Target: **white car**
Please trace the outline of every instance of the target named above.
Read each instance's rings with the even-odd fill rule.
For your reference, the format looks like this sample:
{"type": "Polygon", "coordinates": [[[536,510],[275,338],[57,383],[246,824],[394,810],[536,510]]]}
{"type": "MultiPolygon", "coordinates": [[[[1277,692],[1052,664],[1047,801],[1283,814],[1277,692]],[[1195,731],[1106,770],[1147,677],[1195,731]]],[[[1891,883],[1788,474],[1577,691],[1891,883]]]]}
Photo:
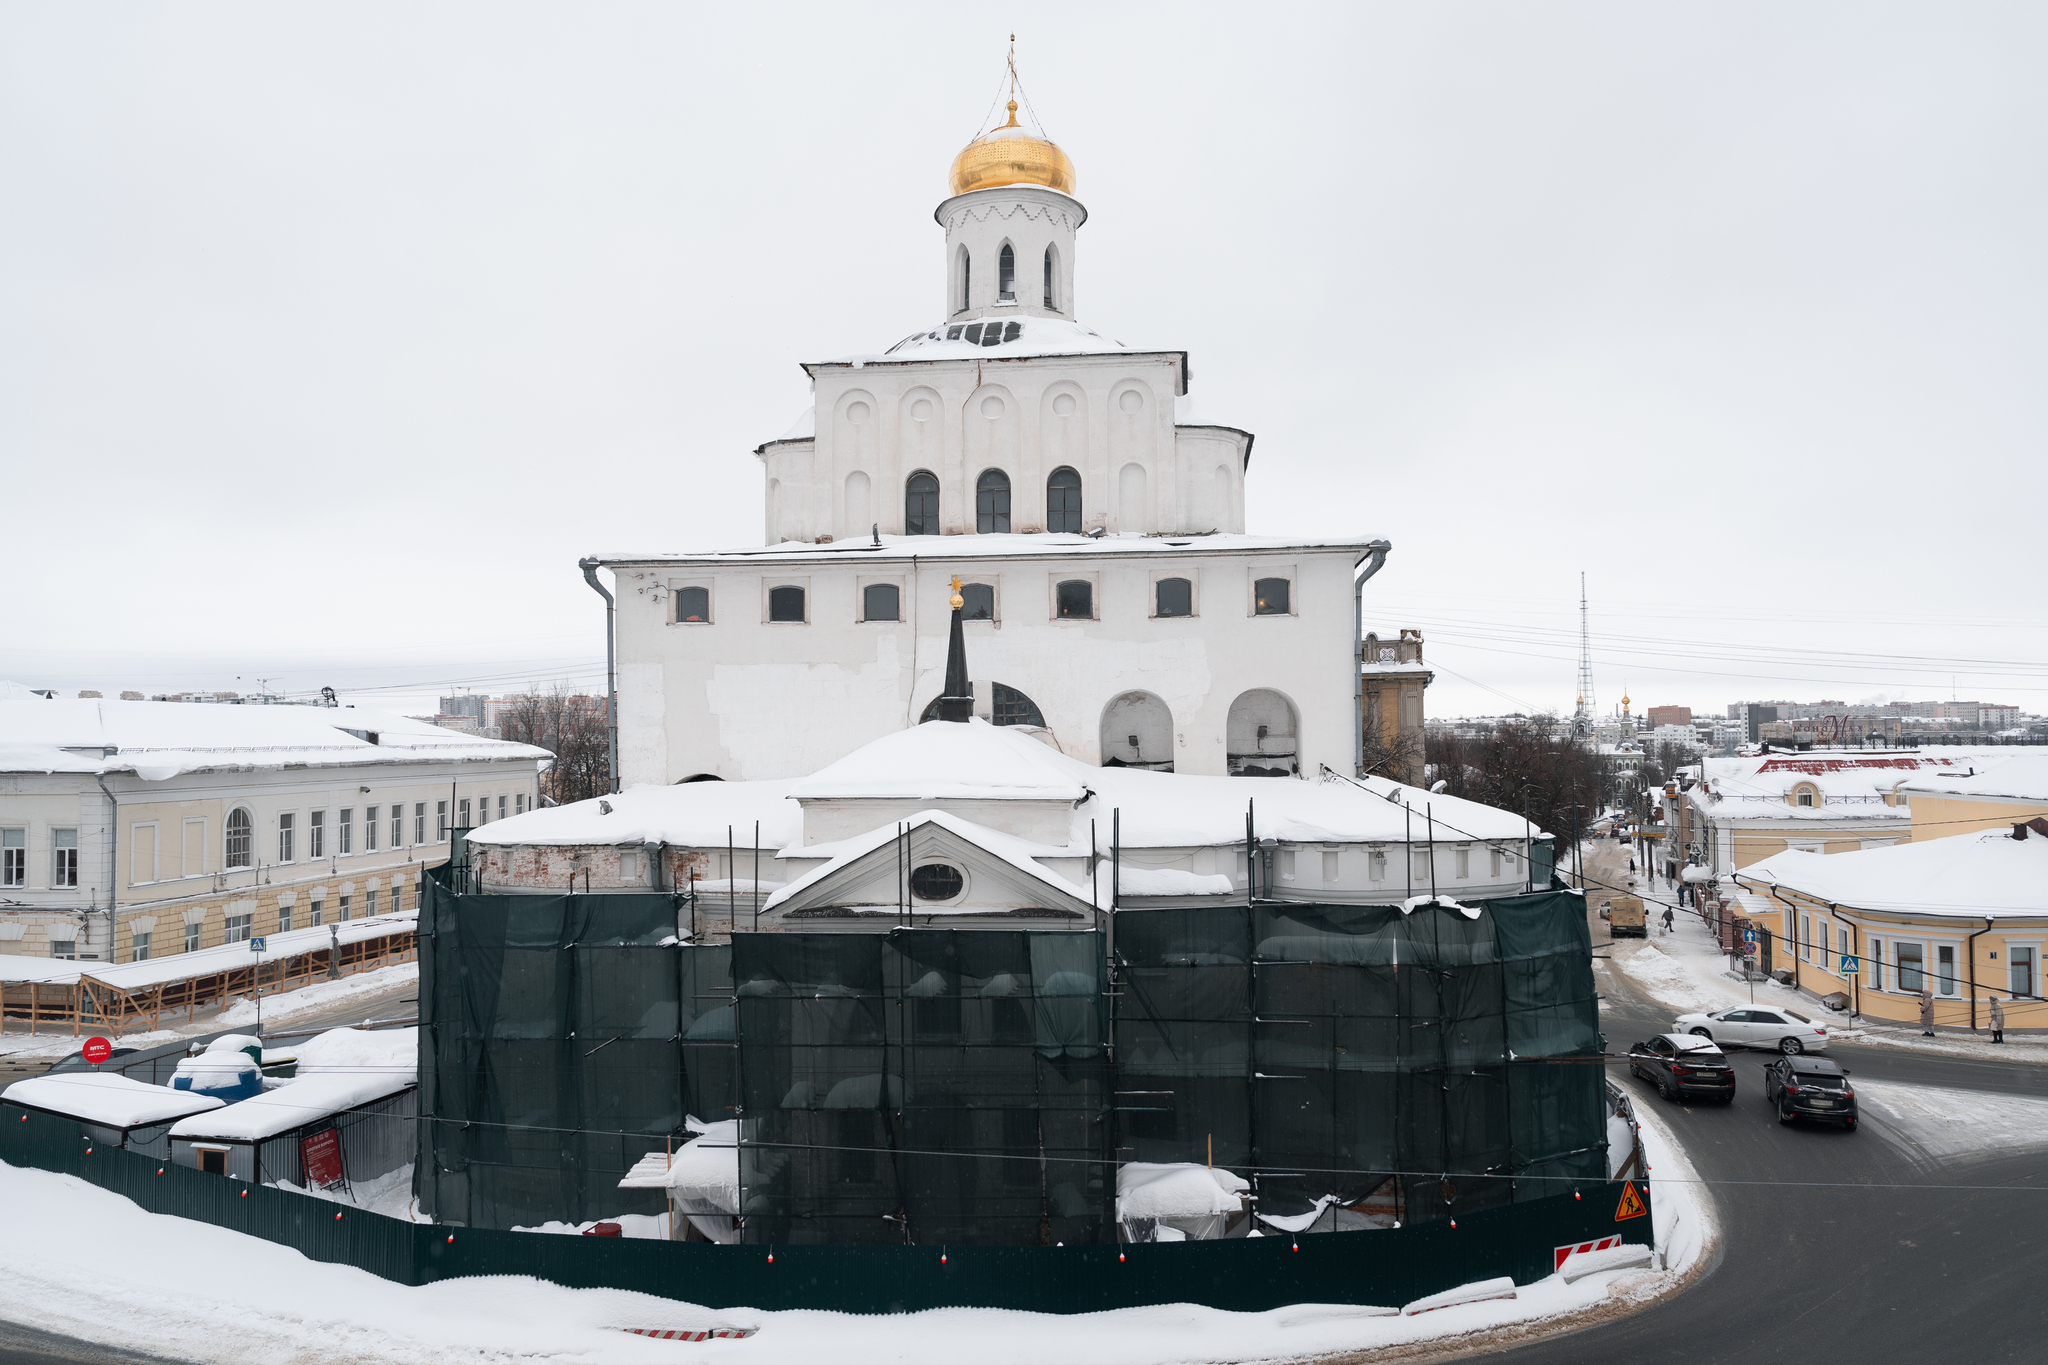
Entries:
{"type": "Polygon", "coordinates": [[[1787,1054],[1826,1050],[1826,1027],[1789,1009],[1773,1006],[1754,1005],[1733,1007],[1707,1013],[1684,1014],[1675,1020],[1671,1032],[1709,1038],[1723,1046],[1742,1046],[1775,1049],[1787,1054]]]}

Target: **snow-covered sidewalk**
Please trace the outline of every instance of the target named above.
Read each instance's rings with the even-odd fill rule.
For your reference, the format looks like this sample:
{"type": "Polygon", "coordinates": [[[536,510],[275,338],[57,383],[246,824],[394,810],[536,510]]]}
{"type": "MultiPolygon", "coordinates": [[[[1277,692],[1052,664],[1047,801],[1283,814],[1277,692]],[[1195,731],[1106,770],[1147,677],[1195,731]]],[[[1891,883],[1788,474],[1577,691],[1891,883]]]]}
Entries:
{"type": "Polygon", "coordinates": [[[881,1317],[798,1311],[714,1310],[625,1291],[570,1289],[524,1277],[474,1278],[408,1288],[348,1267],[308,1261],[296,1251],[209,1225],[157,1215],[73,1177],[0,1165],[0,1275],[10,1287],[8,1317],[45,1330],[194,1361],[354,1365],[367,1362],[656,1361],[740,1358],[769,1365],[810,1365],[818,1359],[882,1362],[971,1354],[982,1365],[1036,1365],[1049,1356],[1070,1365],[1158,1365],[1300,1358],[1510,1332],[1524,1335],[1554,1320],[1625,1311],[1680,1286],[1712,1241],[1712,1220],[1687,1165],[1653,1118],[1643,1126],[1650,1146],[1655,1226],[1671,1248],[1671,1268],[1599,1271],[1567,1285],[1558,1275],[1515,1290],[1516,1296],[1411,1315],[1345,1305],[1301,1305],[1260,1313],[1232,1313],[1183,1304],[1065,1316],[970,1308],[881,1317]],[[759,1328],[751,1338],[680,1344],[627,1335],[626,1328],[759,1328]],[[109,1245],[148,1248],[148,1254],[107,1260],[109,1245]]]}

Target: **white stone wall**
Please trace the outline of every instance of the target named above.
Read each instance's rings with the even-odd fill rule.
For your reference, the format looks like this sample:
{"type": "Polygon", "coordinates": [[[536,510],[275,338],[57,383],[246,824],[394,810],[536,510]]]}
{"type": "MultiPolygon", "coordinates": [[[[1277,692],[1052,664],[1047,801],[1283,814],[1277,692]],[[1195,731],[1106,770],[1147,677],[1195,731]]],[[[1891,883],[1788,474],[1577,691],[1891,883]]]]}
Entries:
{"type": "Polygon", "coordinates": [[[995,681],[1020,690],[1038,705],[1061,752],[1100,764],[1103,713],[1124,694],[1138,690],[1160,698],[1172,717],[1173,762],[1182,773],[1221,774],[1227,770],[1227,720],[1233,701],[1257,688],[1285,695],[1297,713],[1301,766],[1350,772],[1354,739],[1351,586],[1357,548],[1224,552],[1152,553],[947,557],[945,538],[934,538],[930,559],[883,555],[737,556],[618,566],[621,674],[620,764],[624,783],[667,783],[704,773],[731,780],[802,776],[887,733],[914,723],[943,686],[951,575],[994,586],[997,620],[966,624],[966,654],[980,712],[987,714],[995,681]],[[1070,577],[1094,582],[1097,620],[1053,620],[1053,585],[1070,577]],[[1159,619],[1152,614],[1155,581],[1182,576],[1194,582],[1196,616],[1159,619]],[[861,587],[879,579],[901,586],[904,621],[860,621],[861,587]],[[1292,579],[1291,615],[1254,616],[1251,584],[1265,575],[1292,579]],[[701,625],[673,622],[672,591],[686,585],[710,589],[712,621],[701,625]],[[769,623],[768,590],[779,583],[805,588],[808,621],[769,623]]]}
{"type": "Polygon", "coordinates": [[[945,230],[946,289],[943,314],[951,321],[993,316],[1073,316],[1075,234],[1088,215],[1081,204],[1067,195],[1043,186],[1017,185],[976,191],[944,201],[934,214],[945,230]],[[1007,302],[998,297],[1000,251],[1005,243],[1012,245],[1016,264],[1015,299],[1007,302]],[[1055,254],[1054,308],[1044,307],[1044,259],[1048,246],[1055,254]],[[971,264],[964,298],[960,279],[963,252],[971,264]]]}

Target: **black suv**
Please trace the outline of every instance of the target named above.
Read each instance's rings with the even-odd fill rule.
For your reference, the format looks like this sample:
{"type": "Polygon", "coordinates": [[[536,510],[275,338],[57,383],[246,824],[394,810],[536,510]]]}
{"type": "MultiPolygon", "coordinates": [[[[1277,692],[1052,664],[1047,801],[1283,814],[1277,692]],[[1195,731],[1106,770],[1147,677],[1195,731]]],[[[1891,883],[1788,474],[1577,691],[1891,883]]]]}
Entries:
{"type": "Polygon", "coordinates": [[[1802,1117],[1838,1122],[1851,1131],[1858,1125],[1857,1099],[1848,1079],[1849,1073],[1833,1061],[1808,1055],[1787,1055],[1774,1061],[1765,1067],[1765,1099],[1774,1106],[1780,1122],[1789,1124],[1802,1117]]]}
{"type": "Polygon", "coordinates": [[[1714,1098],[1731,1103],[1735,1094],[1736,1078],[1723,1053],[1709,1038],[1687,1034],[1659,1034],[1630,1048],[1630,1067],[1633,1074],[1655,1083],[1666,1100],[1688,1097],[1714,1098]]]}

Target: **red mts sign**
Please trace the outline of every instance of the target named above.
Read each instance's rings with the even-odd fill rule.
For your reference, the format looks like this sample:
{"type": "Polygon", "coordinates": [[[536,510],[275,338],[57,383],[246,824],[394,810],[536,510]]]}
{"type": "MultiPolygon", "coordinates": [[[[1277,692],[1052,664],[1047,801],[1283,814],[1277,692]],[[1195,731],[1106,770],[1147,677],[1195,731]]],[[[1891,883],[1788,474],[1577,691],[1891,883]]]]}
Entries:
{"type": "Polygon", "coordinates": [[[342,1182],[345,1178],[339,1145],[337,1129],[329,1128],[302,1140],[302,1157],[308,1185],[314,1188],[329,1188],[342,1182]]]}
{"type": "Polygon", "coordinates": [[[85,1062],[96,1066],[108,1060],[112,1052],[112,1042],[103,1036],[95,1036],[88,1039],[83,1045],[81,1055],[85,1062]]]}

